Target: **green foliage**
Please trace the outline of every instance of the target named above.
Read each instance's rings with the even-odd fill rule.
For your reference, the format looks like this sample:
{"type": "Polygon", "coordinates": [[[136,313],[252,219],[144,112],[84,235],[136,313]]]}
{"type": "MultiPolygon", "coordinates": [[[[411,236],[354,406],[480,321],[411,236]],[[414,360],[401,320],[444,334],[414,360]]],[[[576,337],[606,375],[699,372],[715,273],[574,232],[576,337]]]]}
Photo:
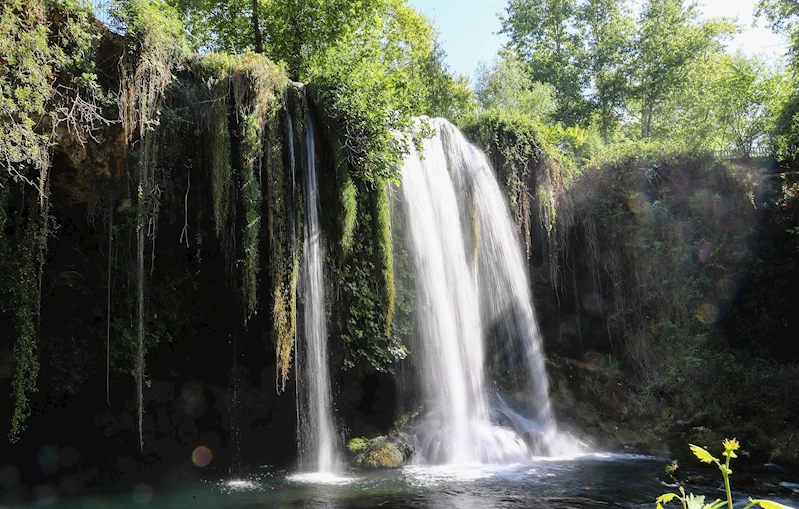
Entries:
{"type": "MultiPolygon", "coordinates": [[[[159,108],[164,91],[173,78],[173,69],[177,67],[187,55],[188,49],[185,36],[178,12],[162,0],[120,0],[111,3],[110,12],[115,24],[121,29],[125,30],[128,47],[135,57],[128,62],[128,69],[123,70],[124,89],[121,99],[124,126],[129,139],[138,129],[138,136],[144,140],[149,130],[158,125],[159,108]]],[[[150,156],[146,147],[141,150],[144,158],[150,156]]]]}
{"type": "Polygon", "coordinates": [[[376,185],[375,196],[375,206],[374,215],[375,221],[374,230],[376,234],[375,239],[375,249],[378,255],[381,278],[381,297],[383,305],[386,326],[385,331],[386,335],[390,334],[395,305],[396,293],[393,259],[393,242],[391,228],[391,221],[388,188],[388,182],[383,182],[376,185]]]}
{"type": "Polygon", "coordinates": [[[538,122],[547,120],[555,111],[557,107],[552,86],[532,81],[522,63],[515,57],[507,56],[503,58],[497,58],[490,65],[482,61],[478,66],[475,87],[477,97],[482,110],[500,109],[525,115],[538,122]]]}
{"type": "Polygon", "coordinates": [[[594,84],[590,94],[594,114],[598,120],[601,135],[604,141],[608,142],[620,121],[621,115],[620,109],[624,106],[630,92],[630,56],[632,52],[632,39],[635,29],[632,19],[625,5],[617,0],[591,0],[583,7],[580,18],[584,25],[589,49],[586,55],[584,66],[594,84]]]}
{"type": "Polygon", "coordinates": [[[0,75],[0,164],[5,170],[0,177],[0,186],[9,178],[17,182],[33,185],[40,192],[40,203],[44,206],[49,166],[49,152],[51,135],[59,124],[66,123],[78,133],[84,132],[95,119],[96,113],[87,102],[76,100],[76,92],[82,88],[90,98],[96,90],[96,77],[93,71],[93,42],[100,36],[90,21],[90,9],[86,3],[75,1],[36,0],[29,2],[15,0],[3,3],[0,13],[0,52],[3,56],[3,71],[0,75]],[[56,82],[55,78],[62,72],[69,77],[63,82],[56,82]],[[77,119],[73,114],[76,110],[81,117],[77,119]]]}
{"type": "Polygon", "coordinates": [[[268,54],[274,59],[286,61],[293,77],[298,78],[308,63],[308,56],[320,53],[329,47],[334,46],[358,29],[362,21],[374,16],[383,2],[376,0],[360,0],[356,2],[348,0],[314,0],[299,2],[288,0],[267,0],[263,5],[265,33],[267,37],[266,46],[268,54]]]}
{"type": "Polygon", "coordinates": [[[791,64],[795,71],[799,62],[796,57],[799,56],[799,5],[790,0],[758,0],[757,7],[755,13],[755,18],[765,18],[774,32],[779,34],[783,34],[787,36],[790,43],[790,47],[788,53],[791,59],[791,64]]]}
{"type": "MultiPolygon", "coordinates": [[[[339,310],[336,319],[338,333],[345,348],[344,369],[358,368],[364,371],[392,371],[395,362],[405,357],[407,352],[404,343],[411,329],[408,313],[401,316],[397,312],[388,313],[387,304],[386,276],[382,269],[384,258],[381,252],[384,240],[380,232],[375,231],[378,221],[373,220],[371,207],[360,207],[351,248],[340,266],[334,267],[332,272],[337,298],[336,306],[339,310]]],[[[401,298],[409,298],[403,294],[401,298]]]]}
{"type": "MultiPolygon", "coordinates": [[[[668,493],[656,498],[656,509],[663,509],[663,504],[678,501],[683,504],[684,509],[719,509],[726,504],[729,509],[733,509],[733,502],[731,493],[729,477],[732,473],[730,466],[730,460],[737,457],[735,451],[741,447],[736,439],[725,439],[723,443],[724,450],[722,454],[726,458],[723,463],[718,459],[714,457],[704,448],[694,445],[690,445],[691,450],[702,463],[714,463],[722,473],[726,492],[726,500],[717,500],[711,503],[704,503],[705,497],[686,494],[684,488],[680,487],[680,494],[674,493],[668,493]]],[[[743,509],[748,509],[758,505],[764,509],[792,509],[776,502],[764,500],[754,500],[750,498],[750,503],[743,509]]]]}
{"type": "Polygon", "coordinates": [[[91,129],[98,115],[94,99],[97,88],[93,68],[93,42],[99,35],[90,21],[90,8],[83,2],[36,1],[31,2],[5,1],[0,9],[0,52],[3,71],[0,75],[0,169],[0,213],[3,235],[8,241],[0,253],[0,263],[9,279],[3,286],[3,294],[14,306],[6,312],[12,313],[16,339],[14,346],[15,371],[12,383],[14,400],[9,439],[16,442],[30,413],[29,394],[36,391],[39,364],[37,348],[41,273],[49,230],[49,191],[50,147],[55,134],[64,125],[80,139],[91,129]],[[12,183],[32,185],[39,197],[35,200],[24,188],[13,198],[8,187],[12,183]],[[6,218],[7,208],[15,211],[16,218],[6,218]]]}
{"type": "Polygon", "coordinates": [[[359,203],[358,198],[359,194],[350,175],[347,157],[346,142],[340,126],[336,121],[327,117],[325,109],[319,110],[323,137],[330,140],[330,154],[326,158],[330,164],[320,165],[320,179],[329,184],[320,188],[320,205],[327,213],[323,215],[324,231],[330,248],[327,252],[336,260],[341,261],[347,256],[351,247],[356,226],[359,203]]]}
{"type": "Polygon", "coordinates": [[[301,2],[285,0],[174,0],[173,4],[177,6],[183,14],[195,50],[219,50],[234,53],[246,51],[257,51],[257,34],[263,33],[263,50],[272,61],[285,61],[293,79],[299,79],[308,65],[309,56],[318,54],[359,28],[360,24],[372,17],[378,9],[387,3],[382,0],[308,0],[301,2]]]}
{"type": "Polygon", "coordinates": [[[433,112],[447,102],[446,97],[442,97],[440,57],[433,48],[434,31],[426,19],[400,0],[389,0],[381,12],[363,24],[358,31],[347,36],[313,60],[306,77],[313,85],[316,101],[341,132],[348,164],[354,178],[376,181],[381,178],[395,179],[407,148],[403,139],[397,133],[410,132],[413,125],[413,116],[433,112]],[[426,75],[434,80],[432,86],[426,80],[426,75]],[[431,70],[436,70],[439,74],[437,79],[431,70]]]}
{"type": "MultiPolygon", "coordinates": [[[[509,62],[517,56],[525,66],[524,73],[503,71],[506,78],[493,87],[478,83],[478,90],[483,96],[504,95],[524,110],[529,109],[508,91],[535,90],[530,84],[539,82],[552,86],[557,105],[556,119],[565,130],[576,126],[595,129],[605,144],[617,142],[620,137],[633,139],[653,136],[683,144],[682,136],[699,143],[711,133],[699,129],[724,122],[721,132],[735,124],[719,108],[738,108],[740,119],[740,100],[731,107],[729,95],[716,101],[716,96],[708,93],[712,80],[725,80],[725,72],[709,72],[708,63],[718,60],[723,50],[722,42],[738,30],[733,20],[721,18],[701,20],[697,6],[678,0],[649,0],[636,10],[626,0],[592,0],[584,2],[572,0],[512,0],[502,18],[502,31],[511,39],[504,51],[509,62]],[[638,11],[637,19],[632,19],[631,10],[638,11]]],[[[748,104],[763,104],[762,98],[751,98],[748,104]]],[[[750,108],[745,112],[748,117],[758,116],[750,108]]],[[[758,126],[756,137],[768,130],[758,126]]],[[[488,74],[483,69],[480,81],[488,74]]]]}
{"type": "MultiPolygon", "coordinates": [[[[230,75],[231,85],[238,123],[238,141],[239,159],[236,163],[240,198],[244,215],[241,227],[241,242],[237,259],[242,260],[237,278],[240,284],[245,323],[256,312],[259,263],[259,242],[261,219],[260,161],[262,157],[262,142],[267,124],[271,118],[272,126],[273,147],[280,147],[277,141],[278,131],[277,117],[287,82],[284,70],[262,56],[249,53],[236,58],[236,65],[230,75]]],[[[275,159],[282,161],[279,152],[275,159]]]]}
{"type": "MultiPolygon", "coordinates": [[[[270,232],[275,246],[282,246],[275,262],[282,274],[291,274],[293,263],[289,260],[287,235],[289,217],[282,207],[291,196],[286,196],[279,117],[288,80],[284,69],[262,56],[251,53],[236,56],[212,53],[201,57],[194,57],[189,64],[193,73],[207,85],[206,99],[208,120],[204,123],[211,140],[207,155],[211,171],[215,230],[222,243],[229,273],[240,297],[245,324],[256,311],[260,264],[259,249],[262,215],[261,176],[262,159],[267,158],[266,168],[271,180],[279,185],[269,188],[274,194],[269,203],[270,213],[270,232]],[[237,212],[242,215],[235,224],[237,212]]],[[[287,297],[283,304],[294,300],[287,297]]]]}
{"type": "Polygon", "coordinates": [[[48,166],[46,151],[47,138],[44,133],[36,132],[36,124],[46,111],[46,105],[52,94],[50,84],[54,71],[55,57],[48,43],[47,12],[43,1],[24,3],[20,0],[16,2],[4,2],[0,22],[0,51],[4,56],[4,71],[0,76],[0,130],[0,160],[9,174],[21,178],[26,172],[23,163],[36,169],[48,166]]]}
{"type": "MultiPolygon", "coordinates": [[[[376,98],[385,94],[387,103],[404,115],[406,108],[420,102],[425,105],[414,113],[455,118],[474,109],[473,99],[466,78],[449,74],[443,62],[444,53],[429,22],[403,0],[316,0],[300,2],[285,0],[173,0],[183,14],[195,48],[239,52],[258,48],[258,37],[263,33],[263,51],[274,61],[285,61],[292,79],[316,83],[318,77],[328,77],[319,84],[334,86],[332,74],[349,75],[350,64],[355,64],[351,77],[376,98]],[[393,104],[389,99],[392,92],[396,98],[393,104]],[[370,69],[383,75],[370,75],[370,69]]],[[[391,111],[385,110],[371,120],[387,122],[391,111]]],[[[358,103],[357,97],[343,98],[352,107],[358,103]]],[[[342,88],[338,93],[350,96],[350,92],[342,88]]]]}
{"type": "Polygon", "coordinates": [[[781,107],[776,120],[774,128],[774,145],[775,151],[780,160],[785,162],[792,167],[796,167],[799,162],[799,94],[793,91],[781,107]]]}
{"type": "Polygon", "coordinates": [[[682,140],[685,146],[696,149],[713,150],[731,150],[744,156],[750,154],[754,148],[771,146],[777,117],[782,106],[786,99],[787,81],[780,66],[771,64],[759,57],[747,57],[739,53],[733,55],[717,54],[699,59],[690,65],[687,86],[669,98],[665,110],[672,112],[663,116],[659,130],[662,136],[682,140]]]}
{"type": "Polygon", "coordinates": [[[577,230],[587,248],[582,258],[591,283],[585,291],[596,292],[594,297],[608,306],[601,329],[607,332],[609,349],[616,355],[625,354],[639,376],[644,391],[689,393],[698,405],[713,399],[708,389],[722,383],[711,372],[708,363],[714,348],[721,348],[717,323],[731,296],[718,289],[725,281],[735,277],[735,269],[746,257],[745,240],[750,233],[752,206],[749,196],[755,181],[749,169],[719,164],[710,158],[660,151],[657,146],[643,147],[634,144],[626,154],[616,154],[610,162],[586,168],[573,183],[568,194],[574,205],[570,213],[560,214],[558,228],[577,230]]]}
{"type": "Polygon", "coordinates": [[[581,37],[578,19],[579,6],[577,0],[511,0],[506,8],[506,14],[501,17],[502,27],[501,33],[507,34],[510,39],[510,47],[529,67],[531,81],[551,84],[554,88],[558,109],[557,120],[570,124],[578,123],[585,117],[587,105],[582,93],[587,84],[586,75],[580,66],[585,50],[581,37]]]}
{"type": "Polygon", "coordinates": [[[428,20],[409,5],[406,0],[318,0],[299,2],[284,0],[175,0],[186,17],[195,47],[240,52],[253,48],[255,33],[264,32],[264,53],[275,61],[285,61],[292,79],[308,82],[314,90],[314,99],[340,130],[348,164],[354,177],[374,181],[380,178],[394,178],[406,150],[403,138],[396,136],[397,132],[411,132],[414,115],[441,115],[456,119],[475,110],[473,96],[464,77],[450,75],[444,63],[444,54],[436,39],[437,35],[428,20]],[[251,22],[257,24],[252,30],[244,28],[251,22]]]}
{"type": "Polygon", "coordinates": [[[208,119],[205,127],[209,134],[209,143],[205,144],[205,159],[210,167],[212,186],[213,212],[216,235],[220,238],[227,263],[228,274],[234,274],[233,264],[235,259],[234,247],[234,237],[228,223],[230,218],[232,189],[233,184],[231,146],[231,135],[229,121],[230,106],[228,96],[229,83],[226,74],[230,66],[216,67],[223,59],[215,54],[210,54],[200,62],[190,64],[191,68],[200,67],[197,73],[199,78],[208,83],[207,113],[208,119]]]}
{"type": "Polygon", "coordinates": [[[290,364],[296,325],[296,289],[299,270],[299,255],[293,247],[297,242],[291,225],[298,222],[299,216],[293,218],[291,205],[295,200],[283,156],[283,129],[281,120],[288,83],[285,67],[275,64],[263,56],[252,53],[237,55],[213,53],[191,59],[189,65],[193,74],[204,84],[202,92],[206,119],[203,125],[211,141],[206,152],[211,175],[215,230],[222,244],[228,273],[240,302],[244,325],[257,312],[261,265],[260,244],[265,229],[270,249],[268,260],[272,322],[272,337],[278,361],[278,388],[284,387],[290,364]],[[264,178],[268,184],[261,186],[264,178]]]}
{"type": "Polygon", "coordinates": [[[39,371],[37,322],[39,311],[39,252],[42,233],[38,207],[33,193],[25,189],[12,195],[13,188],[0,188],[0,228],[4,241],[0,248],[0,312],[10,317],[13,327],[10,335],[17,338],[14,342],[14,373],[12,383],[12,394],[14,403],[8,437],[11,442],[17,441],[25,427],[25,421],[31,414],[29,398],[31,393],[37,392],[37,380],[39,371]],[[13,216],[9,217],[8,211],[14,211],[13,216]]]}
{"type": "Polygon", "coordinates": [[[403,147],[394,135],[394,131],[407,129],[410,118],[405,118],[402,124],[396,120],[392,107],[394,98],[392,90],[386,87],[381,70],[369,64],[368,60],[352,55],[353,60],[332,71],[326,69],[319,75],[313,77],[317,100],[328,116],[339,125],[344,135],[344,144],[348,166],[352,167],[354,176],[371,179],[384,178],[394,178],[404,155],[403,147]]]}
{"type": "Polygon", "coordinates": [[[338,131],[352,177],[373,182],[383,179],[396,179],[398,169],[407,150],[405,139],[397,133],[412,133],[415,115],[446,115],[455,119],[474,110],[472,95],[463,77],[451,77],[443,63],[444,55],[436,41],[436,33],[428,21],[404,0],[381,0],[373,16],[362,18],[357,29],[342,35],[337,42],[308,57],[306,67],[301,77],[311,83],[315,101],[338,131]]]}
{"type": "Polygon", "coordinates": [[[422,82],[424,86],[421,113],[431,117],[444,117],[456,123],[476,110],[477,106],[475,96],[470,85],[468,77],[460,75],[452,75],[444,62],[446,56],[439,41],[436,39],[432,41],[431,51],[420,61],[419,71],[414,73],[414,77],[422,82]]]}
{"type": "Polygon", "coordinates": [[[164,63],[174,61],[177,57],[184,56],[189,52],[185,34],[179,12],[167,3],[161,0],[117,0],[111,4],[110,11],[115,24],[124,31],[128,42],[133,46],[133,50],[151,57],[162,56],[157,61],[146,62],[161,69],[166,67],[164,63]]]}
{"type": "Polygon", "coordinates": [[[357,437],[359,438],[354,438],[349,441],[347,445],[348,450],[352,453],[356,454],[366,449],[369,443],[369,440],[363,437],[357,437]]]}
{"type": "Polygon", "coordinates": [[[685,5],[682,0],[648,0],[639,17],[639,29],[635,42],[634,82],[635,98],[641,112],[641,135],[645,138],[652,134],[654,120],[659,108],[670,94],[674,93],[686,80],[690,64],[703,56],[721,51],[721,40],[733,34],[738,29],[730,19],[714,19],[699,22],[699,9],[693,4],[685,5]]]}
{"type": "Polygon", "coordinates": [[[341,187],[338,195],[341,207],[340,240],[339,244],[343,255],[347,254],[353,241],[353,237],[355,230],[357,214],[357,190],[345,167],[339,167],[344,173],[341,178],[341,187]]]}
{"type": "Polygon", "coordinates": [[[172,70],[182,63],[187,51],[184,33],[177,11],[161,0],[120,0],[111,5],[111,14],[117,24],[126,31],[127,50],[133,56],[121,66],[121,91],[120,106],[124,131],[128,142],[138,141],[139,147],[136,163],[137,244],[136,248],[138,345],[136,367],[139,447],[143,450],[144,372],[146,352],[146,329],[145,248],[148,241],[151,249],[150,275],[154,270],[158,219],[161,203],[161,184],[157,167],[159,147],[155,141],[155,127],[159,125],[165,90],[173,78],[172,70]]]}
{"type": "Polygon", "coordinates": [[[254,50],[255,38],[251,24],[253,4],[251,0],[172,0],[168,2],[180,12],[180,17],[183,21],[192,50],[199,52],[223,52],[235,54],[249,50],[254,50]]]}

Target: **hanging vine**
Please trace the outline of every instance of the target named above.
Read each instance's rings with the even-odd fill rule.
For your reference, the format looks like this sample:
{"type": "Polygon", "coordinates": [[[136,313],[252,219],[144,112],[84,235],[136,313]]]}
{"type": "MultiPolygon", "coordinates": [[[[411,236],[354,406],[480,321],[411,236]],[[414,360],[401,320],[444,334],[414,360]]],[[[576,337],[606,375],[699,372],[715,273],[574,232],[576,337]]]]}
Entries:
{"type": "Polygon", "coordinates": [[[245,324],[256,313],[259,264],[259,251],[262,197],[261,191],[263,144],[264,133],[268,122],[278,116],[280,99],[286,82],[278,67],[263,56],[246,53],[235,60],[236,67],[230,77],[235,107],[236,136],[238,140],[237,174],[241,208],[243,215],[241,219],[241,244],[237,261],[243,312],[245,324]]]}
{"type": "MultiPolygon", "coordinates": [[[[90,7],[81,3],[67,3],[44,0],[12,0],[3,3],[0,9],[0,54],[6,66],[0,77],[0,96],[4,101],[0,113],[0,190],[18,184],[21,191],[0,201],[0,207],[17,206],[16,218],[5,224],[19,235],[16,248],[6,262],[10,279],[5,290],[19,300],[14,310],[17,338],[14,348],[15,371],[12,385],[15,403],[9,435],[10,441],[16,441],[30,412],[29,394],[36,391],[36,382],[39,370],[37,348],[40,319],[41,282],[48,236],[52,228],[49,207],[51,150],[64,128],[82,145],[99,123],[111,123],[103,117],[94,74],[93,43],[100,35],[90,20],[90,7]],[[36,199],[27,196],[30,188],[36,191],[36,199]]],[[[13,243],[9,237],[8,250],[13,243]]]]}
{"type": "Polygon", "coordinates": [[[375,207],[374,219],[375,223],[375,234],[376,249],[381,278],[381,294],[385,323],[385,335],[389,335],[391,331],[396,295],[396,290],[394,276],[393,249],[388,188],[388,183],[383,179],[377,180],[374,199],[375,207]]]}
{"type": "Polygon", "coordinates": [[[151,268],[154,263],[154,246],[156,238],[161,189],[156,178],[157,150],[156,137],[161,105],[166,88],[173,79],[172,70],[182,62],[187,51],[182,24],[176,10],[160,0],[135,0],[118,5],[113,14],[117,20],[125,26],[129,44],[123,57],[121,68],[121,88],[120,107],[126,136],[129,144],[137,142],[138,153],[135,174],[137,205],[136,247],[137,297],[136,301],[137,329],[136,379],[139,447],[144,449],[143,428],[144,407],[143,395],[145,360],[145,246],[149,239],[151,250],[151,268]]]}

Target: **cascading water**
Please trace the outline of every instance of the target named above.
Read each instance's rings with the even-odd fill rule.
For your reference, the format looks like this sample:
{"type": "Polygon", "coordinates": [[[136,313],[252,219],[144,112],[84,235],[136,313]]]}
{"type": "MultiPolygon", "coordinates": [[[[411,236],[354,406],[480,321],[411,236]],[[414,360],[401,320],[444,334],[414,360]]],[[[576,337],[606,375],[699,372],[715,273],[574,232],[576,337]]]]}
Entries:
{"type": "Polygon", "coordinates": [[[467,141],[459,131],[445,119],[430,120],[438,135],[423,142],[423,157],[412,148],[403,165],[401,185],[415,265],[419,305],[420,354],[418,358],[421,385],[428,413],[417,434],[419,461],[432,463],[505,462],[524,460],[534,454],[560,454],[573,451],[558,436],[550,407],[543,355],[520,245],[502,192],[484,155],[467,141]],[[486,323],[499,337],[491,346],[502,345],[503,359],[522,364],[529,378],[525,408],[531,419],[520,416],[497,395],[492,418],[484,366],[486,359],[486,323]]]}
{"type": "Polygon", "coordinates": [[[288,108],[288,100],[286,99],[284,106],[284,111],[286,120],[289,154],[289,163],[292,183],[291,192],[290,210],[291,238],[289,239],[290,247],[290,251],[293,257],[296,246],[296,215],[295,206],[296,184],[296,168],[294,140],[294,129],[292,117],[288,108]]]}
{"type": "Polygon", "coordinates": [[[336,451],[336,432],[332,414],[331,382],[328,368],[326,319],[324,306],[325,300],[322,266],[321,232],[319,221],[319,204],[316,169],[314,125],[308,113],[305,120],[306,130],[304,149],[305,197],[305,214],[302,277],[302,288],[304,292],[304,326],[301,341],[297,346],[296,368],[298,411],[298,423],[301,470],[328,473],[337,471],[339,467],[336,451]]]}

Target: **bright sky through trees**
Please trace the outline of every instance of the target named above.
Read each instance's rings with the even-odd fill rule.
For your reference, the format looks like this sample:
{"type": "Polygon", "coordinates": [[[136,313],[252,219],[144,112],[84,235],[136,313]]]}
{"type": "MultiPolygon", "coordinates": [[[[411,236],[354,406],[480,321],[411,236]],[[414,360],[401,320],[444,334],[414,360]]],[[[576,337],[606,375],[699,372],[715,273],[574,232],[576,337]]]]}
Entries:
{"type": "MultiPolygon", "coordinates": [[[[504,11],[508,0],[411,0],[411,3],[425,13],[441,32],[441,39],[447,55],[447,62],[454,71],[472,77],[479,61],[492,59],[500,47],[506,40],[506,36],[496,34],[501,27],[497,14],[504,11]]],[[[761,20],[753,29],[753,13],[756,0],[699,0],[702,12],[708,17],[729,16],[736,16],[745,31],[734,38],[729,47],[733,51],[741,47],[746,54],[763,53],[771,57],[777,57],[785,53],[787,47],[785,38],[772,33],[761,20]]]]}

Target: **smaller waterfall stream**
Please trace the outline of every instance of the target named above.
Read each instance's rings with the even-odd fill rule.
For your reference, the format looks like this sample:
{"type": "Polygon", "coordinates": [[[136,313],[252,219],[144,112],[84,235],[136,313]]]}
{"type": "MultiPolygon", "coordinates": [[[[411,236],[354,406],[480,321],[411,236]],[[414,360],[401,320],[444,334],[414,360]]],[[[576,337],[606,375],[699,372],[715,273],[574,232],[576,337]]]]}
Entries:
{"type": "Polygon", "coordinates": [[[300,448],[300,470],[327,473],[336,472],[340,467],[336,452],[337,435],[333,419],[332,391],[328,365],[324,283],[323,276],[323,259],[319,213],[319,194],[317,184],[314,126],[309,112],[305,118],[306,129],[304,149],[305,215],[302,276],[302,290],[304,294],[304,309],[303,330],[296,351],[296,370],[298,409],[298,425],[300,448]]]}

